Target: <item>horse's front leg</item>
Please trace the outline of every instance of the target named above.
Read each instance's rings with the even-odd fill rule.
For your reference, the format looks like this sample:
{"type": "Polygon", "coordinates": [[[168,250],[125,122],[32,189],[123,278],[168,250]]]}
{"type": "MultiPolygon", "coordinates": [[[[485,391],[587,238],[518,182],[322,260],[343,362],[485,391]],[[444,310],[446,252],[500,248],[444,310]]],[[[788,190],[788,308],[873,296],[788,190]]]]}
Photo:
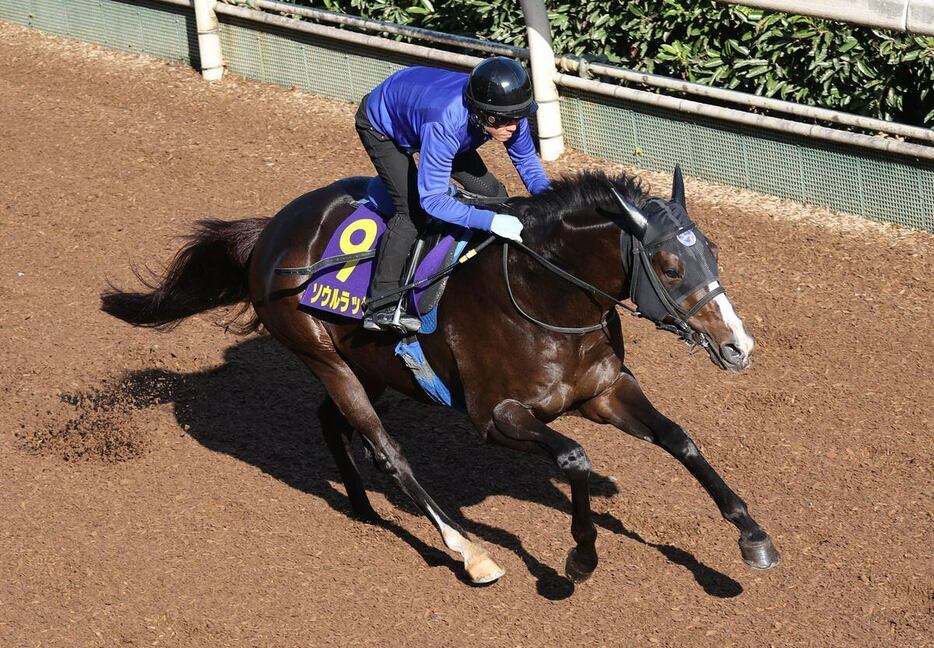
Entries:
{"type": "Polygon", "coordinates": [[[705,459],[693,441],[682,428],[658,412],[647,399],[636,379],[625,369],[612,387],[602,394],[584,404],[580,409],[581,414],[596,422],[611,424],[632,435],[659,445],[682,463],[706,490],[715,502],[724,518],[736,526],[741,534],[739,542],[743,559],[750,566],[757,569],[768,569],[778,564],[779,554],[768,535],[749,514],[746,503],[732,491],[705,459]]]}
{"type": "Polygon", "coordinates": [[[592,520],[590,504],[589,479],[591,463],[583,448],[575,441],[562,435],[537,419],[525,406],[514,400],[501,401],[494,409],[492,419],[495,427],[488,433],[487,440],[521,452],[548,457],[564,472],[571,486],[572,500],[572,535],[577,545],[569,552],[566,563],[566,575],[573,581],[582,582],[591,576],[597,565],[598,560],[595,545],[597,532],[592,520]]]}

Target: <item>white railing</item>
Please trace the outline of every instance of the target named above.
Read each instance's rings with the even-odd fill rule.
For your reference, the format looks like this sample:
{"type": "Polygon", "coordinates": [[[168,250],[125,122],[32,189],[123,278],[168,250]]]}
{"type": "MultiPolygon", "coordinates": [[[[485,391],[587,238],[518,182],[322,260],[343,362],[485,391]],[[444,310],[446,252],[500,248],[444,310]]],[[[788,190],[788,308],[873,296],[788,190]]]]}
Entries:
{"type": "Polygon", "coordinates": [[[536,114],[541,157],[546,160],[557,160],[564,151],[564,141],[556,79],[555,55],[553,50],[550,26],[543,0],[520,0],[525,18],[529,48],[530,66],[535,98],[539,108],[536,114]]]}
{"type": "Polygon", "coordinates": [[[923,35],[934,35],[934,0],[742,0],[716,0],[722,2],[792,14],[817,17],[877,28],[890,29],[923,35]]]}

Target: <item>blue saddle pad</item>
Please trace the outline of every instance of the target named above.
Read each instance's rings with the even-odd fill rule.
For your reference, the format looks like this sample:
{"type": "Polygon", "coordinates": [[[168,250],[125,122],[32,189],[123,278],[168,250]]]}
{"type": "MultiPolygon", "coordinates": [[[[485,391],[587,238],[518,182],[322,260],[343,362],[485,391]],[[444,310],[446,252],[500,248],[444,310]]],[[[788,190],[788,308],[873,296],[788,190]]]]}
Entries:
{"type": "Polygon", "coordinates": [[[417,382],[431,399],[438,403],[452,407],[462,412],[466,411],[464,404],[456,394],[452,394],[448,388],[432,369],[425,357],[419,341],[412,336],[401,341],[395,346],[395,354],[401,358],[406,366],[411,370],[417,382]]]}

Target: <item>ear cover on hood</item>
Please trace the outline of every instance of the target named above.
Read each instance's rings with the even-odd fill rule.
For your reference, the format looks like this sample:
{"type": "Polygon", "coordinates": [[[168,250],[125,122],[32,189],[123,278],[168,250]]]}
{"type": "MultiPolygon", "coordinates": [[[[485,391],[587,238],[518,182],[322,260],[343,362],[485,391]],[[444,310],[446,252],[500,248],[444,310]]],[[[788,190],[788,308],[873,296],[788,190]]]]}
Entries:
{"type": "Polygon", "coordinates": [[[671,202],[677,204],[686,209],[685,189],[684,184],[683,175],[681,171],[680,165],[676,165],[675,168],[673,179],[672,195],[671,202]]]}
{"type": "Polygon", "coordinates": [[[616,188],[611,185],[610,189],[621,209],[620,215],[623,220],[622,225],[630,234],[641,240],[644,238],[647,225],[647,220],[644,214],[632,203],[620,195],[616,188]]]}

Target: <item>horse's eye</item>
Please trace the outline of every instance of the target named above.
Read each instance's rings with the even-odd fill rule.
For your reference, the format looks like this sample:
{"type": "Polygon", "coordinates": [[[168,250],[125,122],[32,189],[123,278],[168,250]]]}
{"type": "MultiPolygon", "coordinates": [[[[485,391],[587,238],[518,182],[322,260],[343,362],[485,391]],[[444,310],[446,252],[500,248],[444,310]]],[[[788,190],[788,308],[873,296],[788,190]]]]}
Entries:
{"type": "Polygon", "coordinates": [[[664,272],[665,276],[671,279],[677,279],[682,278],[680,274],[677,270],[673,269],[666,269],[664,272]]]}

